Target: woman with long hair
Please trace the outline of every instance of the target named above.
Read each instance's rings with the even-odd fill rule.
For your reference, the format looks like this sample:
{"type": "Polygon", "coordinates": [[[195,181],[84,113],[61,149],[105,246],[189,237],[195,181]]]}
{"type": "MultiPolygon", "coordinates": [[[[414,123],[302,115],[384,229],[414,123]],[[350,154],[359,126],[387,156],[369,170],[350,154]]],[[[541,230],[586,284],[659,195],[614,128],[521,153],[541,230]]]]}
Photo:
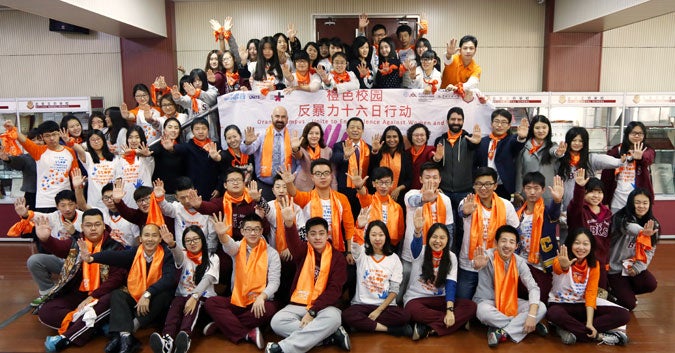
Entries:
{"type": "MultiPolygon", "coordinates": [[[[293,153],[293,157],[299,162],[300,168],[297,172],[294,184],[299,191],[311,191],[314,187],[310,170],[311,163],[315,160],[321,158],[330,160],[332,153],[332,149],[325,144],[324,137],[324,131],[320,124],[314,122],[310,122],[305,125],[302,135],[299,139],[296,132],[291,141],[291,145],[293,153]]],[[[337,182],[335,178],[332,179],[332,187],[337,189],[337,182]]]]}
{"type": "Polygon", "coordinates": [[[87,188],[87,203],[93,207],[105,210],[106,207],[102,200],[102,190],[104,186],[112,182],[118,161],[115,155],[109,149],[104,134],[98,130],[93,130],[86,141],[88,148],[87,152],[80,144],[73,145],[73,147],[86,172],[87,179],[89,182],[87,188]]]}
{"type": "MultiPolygon", "coordinates": [[[[165,196],[168,201],[174,201],[176,192],[177,180],[180,177],[185,176],[185,168],[184,159],[182,155],[175,153],[169,152],[167,147],[173,146],[180,142],[181,130],[182,123],[175,116],[164,120],[162,137],[160,142],[149,147],[155,162],[155,167],[153,173],[152,180],[160,179],[164,182],[165,196]]],[[[170,101],[174,102],[169,98],[170,101]]]]}
{"type": "Polygon", "coordinates": [[[406,191],[410,189],[412,177],[412,164],[411,155],[405,152],[405,146],[402,134],[399,128],[393,125],[386,127],[380,139],[381,148],[376,152],[377,148],[373,147],[373,151],[369,167],[371,171],[377,167],[387,167],[391,169],[393,173],[393,188],[391,192],[392,198],[401,204],[406,191]]]}
{"type": "Polygon", "coordinates": [[[126,139],[126,144],[121,147],[121,152],[119,162],[117,165],[116,178],[122,178],[125,192],[123,200],[125,204],[131,208],[135,208],[136,203],[133,197],[134,192],[138,187],[143,186],[152,187],[152,175],[154,170],[155,164],[154,158],[147,146],[147,141],[143,129],[137,125],[133,125],[127,130],[126,139]]]}
{"type": "Polygon", "coordinates": [[[352,59],[349,65],[349,70],[358,78],[361,89],[367,89],[372,88],[374,80],[374,75],[371,64],[370,65],[372,54],[372,47],[367,38],[363,36],[359,36],[354,41],[352,45],[352,59]]]}
{"type": "Polygon", "coordinates": [[[123,118],[120,107],[110,107],[105,110],[106,122],[108,129],[106,134],[106,138],[110,151],[117,154],[119,153],[119,147],[125,144],[127,130],[129,126],[127,121],[123,118]]]}
{"type": "Polygon", "coordinates": [[[421,189],[422,185],[420,179],[420,167],[425,163],[431,160],[436,150],[436,146],[431,146],[427,144],[430,137],[430,131],[423,123],[418,123],[413,125],[407,130],[406,135],[411,147],[406,152],[412,163],[412,171],[410,189],[421,189]]]}
{"type": "Polygon", "coordinates": [[[273,37],[266,36],[261,39],[258,49],[258,56],[254,72],[253,71],[251,86],[252,90],[265,95],[271,91],[285,88],[283,74],[279,60],[277,49],[277,43],[273,37]]]}

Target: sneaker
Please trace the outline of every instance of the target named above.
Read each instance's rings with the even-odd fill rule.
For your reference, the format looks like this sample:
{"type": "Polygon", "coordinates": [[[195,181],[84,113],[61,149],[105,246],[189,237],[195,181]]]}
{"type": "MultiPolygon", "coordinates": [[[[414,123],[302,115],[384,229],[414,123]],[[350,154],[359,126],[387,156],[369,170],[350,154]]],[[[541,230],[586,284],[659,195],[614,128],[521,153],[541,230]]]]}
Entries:
{"type": "Polygon", "coordinates": [[[60,335],[57,335],[53,336],[47,336],[44,343],[45,348],[47,352],[55,352],[63,349],[66,345],[64,344],[67,340],[63,337],[60,335]]]}
{"type": "Polygon", "coordinates": [[[497,346],[499,342],[499,338],[497,334],[497,329],[492,327],[489,327],[487,333],[487,340],[488,346],[492,348],[497,346]]]}
{"type": "Polygon", "coordinates": [[[599,341],[598,345],[606,344],[607,345],[618,345],[623,346],[629,343],[629,338],[624,332],[620,331],[609,331],[604,333],[598,333],[598,339],[599,341]]]}
{"type": "Polygon", "coordinates": [[[602,288],[598,288],[597,297],[597,298],[606,299],[608,298],[608,294],[609,294],[607,290],[602,288]]]}
{"type": "Polygon", "coordinates": [[[265,349],[265,353],[283,353],[283,351],[280,346],[276,343],[272,342],[270,342],[266,345],[265,349]]]}
{"type": "Polygon", "coordinates": [[[407,325],[397,326],[392,326],[388,327],[388,333],[394,336],[401,337],[410,337],[410,339],[413,335],[414,331],[413,326],[405,324],[407,325]]]}
{"type": "Polygon", "coordinates": [[[341,326],[333,333],[332,337],[333,341],[336,345],[344,350],[349,351],[350,351],[351,347],[350,342],[350,338],[346,330],[345,330],[343,326],[341,326]]]}
{"type": "Polygon", "coordinates": [[[30,306],[34,307],[38,307],[44,303],[46,301],[47,297],[48,296],[41,296],[39,297],[38,297],[32,301],[31,300],[30,306]]]}
{"type": "Polygon", "coordinates": [[[185,331],[180,331],[177,335],[174,341],[174,345],[175,349],[174,353],[186,353],[189,349],[191,341],[190,337],[188,335],[185,331]]]}
{"type": "Polygon", "coordinates": [[[162,337],[159,333],[155,332],[151,334],[149,339],[149,343],[153,353],[171,353],[173,346],[173,339],[167,334],[162,337]]]}
{"type": "Polygon", "coordinates": [[[549,331],[547,326],[541,322],[540,322],[536,324],[535,330],[536,332],[539,336],[544,337],[548,335],[549,331]]]}
{"type": "Polygon", "coordinates": [[[258,349],[263,350],[265,347],[265,342],[260,330],[259,327],[256,327],[250,331],[246,336],[247,340],[255,344],[258,349]]]}
{"type": "Polygon", "coordinates": [[[557,333],[560,337],[563,344],[570,345],[575,344],[577,339],[575,335],[572,333],[568,331],[558,327],[557,329],[557,333]]]}
{"type": "Polygon", "coordinates": [[[430,331],[431,331],[430,327],[424,324],[420,323],[415,323],[413,327],[412,340],[415,341],[428,337],[430,331]]]}
{"type": "Polygon", "coordinates": [[[218,329],[215,323],[216,322],[211,321],[205,325],[202,332],[204,336],[210,336],[214,334],[218,331],[218,329]]]}

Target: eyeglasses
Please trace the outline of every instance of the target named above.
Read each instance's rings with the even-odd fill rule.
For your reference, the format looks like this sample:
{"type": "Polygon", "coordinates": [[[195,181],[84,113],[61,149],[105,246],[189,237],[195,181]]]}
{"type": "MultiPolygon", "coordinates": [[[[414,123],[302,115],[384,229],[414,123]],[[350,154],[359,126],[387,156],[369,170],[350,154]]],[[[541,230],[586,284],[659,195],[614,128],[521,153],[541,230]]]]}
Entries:
{"type": "Polygon", "coordinates": [[[135,98],[145,98],[149,97],[149,95],[144,93],[143,94],[139,94],[135,95],[135,98]]]}
{"type": "Polygon", "coordinates": [[[497,125],[508,125],[509,123],[509,121],[505,120],[494,120],[493,119],[492,124],[497,125]]]}
{"type": "Polygon", "coordinates": [[[245,234],[250,234],[254,233],[257,234],[262,232],[262,228],[260,227],[256,227],[250,228],[252,227],[247,227],[242,229],[242,233],[245,234]]]}
{"type": "Polygon", "coordinates": [[[184,239],[185,244],[188,245],[197,244],[201,242],[201,239],[199,238],[193,238],[189,239],[184,239]]]}
{"type": "Polygon", "coordinates": [[[149,203],[150,201],[150,196],[148,196],[143,198],[142,198],[138,200],[137,199],[137,204],[145,203],[149,203]]]}
{"type": "Polygon", "coordinates": [[[82,224],[82,228],[89,228],[89,229],[102,227],[104,224],[101,222],[97,222],[95,223],[84,223],[82,224]]]}
{"type": "Polygon", "coordinates": [[[113,197],[111,196],[102,196],[102,200],[105,201],[109,201],[113,199],[113,197]]]}
{"type": "Polygon", "coordinates": [[[331,172],[329,171],[326,171],[322,172],[316,172],[312,173],[314,176],[319,178],[323,177],[327,177],[331,175],[331,172]]]}
{"type": "Polygon", "coordinates": [[[477,189],[488,189],[493,187],[496,183],[492,182],[487,182],[489,183],[474,183],[474,187],[477,189]]]}
{"type": "Polygon", "coordinates": [[[392,181],[390,180],[377,180],[379,181],[374,181],[374,184],[382,186],[388,186],[392,184],[392,181]]]}
{"type": "Polygon", "coordinates": [[[243,183],[243,179],[229,179],[225,181],[228,183],[234,184],[238,184],[243,183]]]}

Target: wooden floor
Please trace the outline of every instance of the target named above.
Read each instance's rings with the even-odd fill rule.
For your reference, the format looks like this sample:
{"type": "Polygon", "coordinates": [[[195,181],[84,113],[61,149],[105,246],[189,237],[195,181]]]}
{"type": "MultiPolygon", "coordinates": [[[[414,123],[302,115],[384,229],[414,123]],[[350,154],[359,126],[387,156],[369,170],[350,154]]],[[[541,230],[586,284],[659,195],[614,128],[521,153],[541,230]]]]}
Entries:
{"type": "MultiPolygon", "coordinates": [[[[422,352],[426,353],[481,352],[534,352],[538,353],[563,352],[613,352],[628,350],[641,353],[656,352],[672,352],[675,345],[675,269],[675,241],[659,243],[655,259],[650,268],[658,279],[659,286],[655,293],[640,296],[638,306],[633,313],[627,332],[631,340],[629,347],[614,347],[591,344],[563,345],[557,336],[550,335],[544,338],[532,334],[519,344],[509,343],[500,344],[496,349],[488,348],[486,342],[486,328],[474,324],[470,332],[462,331],[446,337],[433,337],[417,342],[402,338],[396,338],[381,334],[366,334],[356,333],[351,336],[352,352],[365,353],[422,352]]],[[[25,307],[37,295],[37,288],[26,269],[25,262],[32,252],[31,244],[0,243],[0,323],[25,307]]],[[[0,330],[0,352],[44,352],[44,336],[56,334],[52,330],[39,323],[36,316],[27,313],[0,330]]],[[[254,345],[247,343],[234,345],[219,335],[208,337],[195,337],[190,352],[223,352],[254,353],[259,352],[254,345]]],[[[69,348],[64,352],[102,352],[107,339],[99,336],[83,348],[69,348]]],[[[311,351],[321,353],[341,353],[337,347],[320,347],[311,351]]],[[[138,332],[137,337],[145,344],[152,330],[145,329],[138,332]]],[[[267,340],[279,340],[269,330],[266,334],[267,340]]],[[[151,352],[148,345],[144,344],[142,352],[151,352]]]]}

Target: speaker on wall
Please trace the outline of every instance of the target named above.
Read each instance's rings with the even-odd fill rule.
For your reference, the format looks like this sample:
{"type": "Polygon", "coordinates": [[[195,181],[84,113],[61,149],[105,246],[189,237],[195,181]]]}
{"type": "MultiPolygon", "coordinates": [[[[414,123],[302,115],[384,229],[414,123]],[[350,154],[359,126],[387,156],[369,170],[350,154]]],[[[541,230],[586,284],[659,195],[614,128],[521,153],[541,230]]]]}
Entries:
{"type": "Polygon", "coordinates": [[[89,34],[89,29],[70,24],[52,19],[49,19],[49,30],[55,32],[79,33],[84,34],[89,34]]]}

